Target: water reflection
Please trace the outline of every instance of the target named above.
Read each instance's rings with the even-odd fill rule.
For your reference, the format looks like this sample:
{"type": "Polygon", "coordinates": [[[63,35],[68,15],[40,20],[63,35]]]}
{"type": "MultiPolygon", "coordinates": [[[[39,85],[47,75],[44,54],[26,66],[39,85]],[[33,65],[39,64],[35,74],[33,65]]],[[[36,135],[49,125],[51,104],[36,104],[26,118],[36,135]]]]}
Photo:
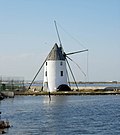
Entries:
{"type": "Polygon", "coordinates": [[[43,103],[51,105],[50,104],[58,105],[66,102],[67,102],[68,97],[67,99],[68,96],[63,96],[55,95],[57,96],[51,95],[51,99],[47,96],[44,97],[43,102],[43,103]]]}
{"type": "Polygon", "coordinates": [[[67,113],[68,110],[66,110],[67,104],[68,96],[51,96],[51,100],[50,102],[49,97],[44,97],[43,102],[45,104],[46,108],[45,116],[46,120],[45,125],[44,123],[45,128],[49,133],[52,132],[52,134],[56,134],[55,135],[59,133],[60,130],[64,130],[63,131],[66,129],[63,129],[64,124],[66,125],[68,123],[67,119],[69,116],[66,117],[67,113]]]}

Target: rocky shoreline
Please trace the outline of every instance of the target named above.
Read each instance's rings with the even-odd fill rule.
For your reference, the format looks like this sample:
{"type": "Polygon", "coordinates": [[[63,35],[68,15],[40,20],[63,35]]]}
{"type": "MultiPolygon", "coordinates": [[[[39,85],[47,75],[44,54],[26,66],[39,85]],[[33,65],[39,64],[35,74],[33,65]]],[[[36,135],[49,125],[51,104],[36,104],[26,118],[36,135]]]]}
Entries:
{"type": "Polygon", "coordinates": [[[9,91],[1,92],[1,100],[7,97],[11,98],[12,96],[12,98],[17,95],[26,95],[24,96],[31,95],[36,95],[34,96],[41,95],[50,95],[48,94],[53,95],[119,95],[120,93],[120,87],[100,87],[96,86],[88,87],[89,86],[83,87],[78,87],[78,89],[75,87],[71,87],[71,91],[61,91],[53,92],[49,93],[49,92],[42,91],[42,87],[40,86],[32,86],[29,90],[27,86],[24,90],[9,91]]]}
{"type": "MultiPolygon", "coordinates": [[[[70,91],[63,91],[51,92],[50,95],[119,95],[120,93],[120,89],[104,89],[100,88],[102,89],[95,88],[91,88],[77,89],[73,88],[75,89],[73,89],[70,91]]],[[[40,88],[33,87],[29,90],[19,91],[15,91],[14,94],[17,95],[36,95],[34,96],[41,95],[49,95],[49,92],[46,92],[40,91],[40,88]]]]}

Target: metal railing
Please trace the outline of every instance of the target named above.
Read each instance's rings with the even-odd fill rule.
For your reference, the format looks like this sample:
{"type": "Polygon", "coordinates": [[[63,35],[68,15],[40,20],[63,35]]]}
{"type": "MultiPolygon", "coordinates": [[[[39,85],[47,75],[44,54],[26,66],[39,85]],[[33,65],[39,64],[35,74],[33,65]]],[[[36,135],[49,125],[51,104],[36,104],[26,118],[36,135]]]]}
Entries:
{"type": "Polygon", "coordinates": [[[4,77],[0,76],[0,91],[11,90],[9,91],[23,90],[24,88],[24,78],[22,77],[4,77]]]}

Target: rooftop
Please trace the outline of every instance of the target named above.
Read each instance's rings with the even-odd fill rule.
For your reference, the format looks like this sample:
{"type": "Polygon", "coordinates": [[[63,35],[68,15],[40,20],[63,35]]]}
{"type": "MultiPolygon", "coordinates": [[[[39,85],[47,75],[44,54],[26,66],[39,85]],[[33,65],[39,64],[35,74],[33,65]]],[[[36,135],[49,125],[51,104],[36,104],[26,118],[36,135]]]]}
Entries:
{"type": "Polygon", "coordinates": [[[56,42],[52,49],[47,58],[47,60],[65,60],[65,57],[61,47],[58,47],[57,43],[56,42]]]}

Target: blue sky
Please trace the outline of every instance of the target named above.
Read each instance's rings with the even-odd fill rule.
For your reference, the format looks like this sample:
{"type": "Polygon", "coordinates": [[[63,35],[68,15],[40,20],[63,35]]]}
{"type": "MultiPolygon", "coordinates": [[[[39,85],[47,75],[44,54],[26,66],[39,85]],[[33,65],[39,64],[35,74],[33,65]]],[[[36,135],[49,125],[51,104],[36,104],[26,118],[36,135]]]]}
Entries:
{"type": "MultiPolygon", "coordinates": [[[[59,31],[63,46],[66,53],[68,52],[80,50],[87,48],[89,49],[89,58],[88,71],[89,77],[87,77],[87,80],[92,81],[110,81],[115,80],[120,81],[120,60],[119,62],[120,54],[120,0],[0,0],[0,76],[21,76],[28,80],[32,80],[32,79],[40,66],[51,49],[56,42],[59,43],[56,33],[54,24],[54,20],[58,21],[57,22],[59,31]]],[[[79,64],[84,72],[87,73],[87,53],[80,53],[70,57],[79,64]]],[[[86,79],[82,73],[78,69],[75,65],[71,63],[72,68],[77,80],[85,81],[86,79]]],[[[41,72],[37,79],[42,79],[42,74],[41,72]]]]}

